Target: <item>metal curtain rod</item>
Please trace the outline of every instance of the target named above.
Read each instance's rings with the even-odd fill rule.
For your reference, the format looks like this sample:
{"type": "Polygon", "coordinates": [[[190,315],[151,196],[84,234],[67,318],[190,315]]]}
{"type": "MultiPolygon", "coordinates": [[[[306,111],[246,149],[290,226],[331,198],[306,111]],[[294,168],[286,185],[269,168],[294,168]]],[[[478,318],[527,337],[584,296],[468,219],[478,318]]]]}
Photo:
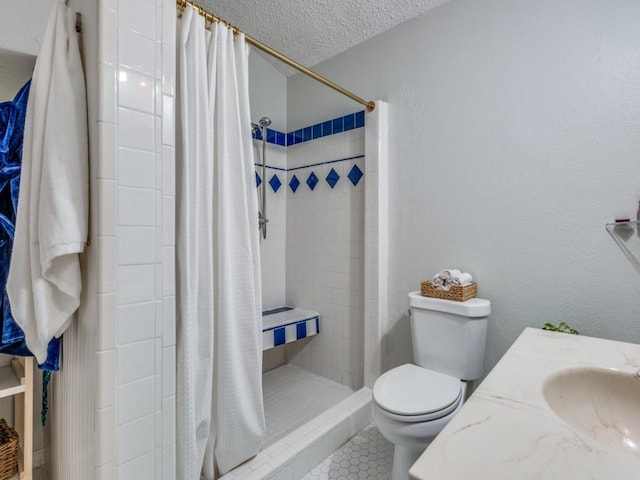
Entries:
{"type": "MultiPolygon", "coordinates": [[[[245,38],[248,43],[277,59],[338,92],[365,106],[369,112],[375,110],[375,103],[372,101],[368,101],[356,95],[319,74],[300,64],[274,49],[246,34],[245,38]]],[[[175,0],[178,6],[181,14],[188,5],[193,8],[210,23],[216,22],[224,25],[233,30],[236,35],[240,33],[239,29],[228,22],[218,17],[207,11],[201,6],[188,0],[175,0]]]]}

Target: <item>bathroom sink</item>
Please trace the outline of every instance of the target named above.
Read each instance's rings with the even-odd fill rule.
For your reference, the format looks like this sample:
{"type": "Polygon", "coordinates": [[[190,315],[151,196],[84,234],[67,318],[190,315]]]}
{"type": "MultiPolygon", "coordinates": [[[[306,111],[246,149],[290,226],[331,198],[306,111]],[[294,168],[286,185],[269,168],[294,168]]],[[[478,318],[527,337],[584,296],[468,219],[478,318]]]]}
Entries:
{"type": "Polygon", "coordinates": [[[571,367],[560,370],[546,378],[543,388],[544,398],[553,411],[563,420],[579,432],[599,442],[627,450],[640,455],[640,378],[638,374],[594,367],[571,367]]]}

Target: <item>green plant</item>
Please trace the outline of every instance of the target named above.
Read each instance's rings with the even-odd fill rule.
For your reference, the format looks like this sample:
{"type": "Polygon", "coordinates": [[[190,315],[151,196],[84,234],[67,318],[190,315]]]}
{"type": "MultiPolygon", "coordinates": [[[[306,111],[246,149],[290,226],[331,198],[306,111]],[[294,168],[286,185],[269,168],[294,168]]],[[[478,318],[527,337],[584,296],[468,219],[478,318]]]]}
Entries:
{"type": "Polygon", "coordinates": [[[550,323],[545,323],[542,328],[543,330],[556,331],[571,334],[578,335],[579,333],[578,331],[569,326],[566,322],[562,321],[557,325],[550,323]]]}

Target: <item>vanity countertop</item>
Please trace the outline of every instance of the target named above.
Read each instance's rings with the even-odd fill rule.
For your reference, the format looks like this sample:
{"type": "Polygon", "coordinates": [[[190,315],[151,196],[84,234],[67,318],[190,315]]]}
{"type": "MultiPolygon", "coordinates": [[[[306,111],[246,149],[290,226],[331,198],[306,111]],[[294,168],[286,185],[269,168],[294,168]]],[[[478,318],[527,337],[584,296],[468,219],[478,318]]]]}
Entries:
{"type": "Polygon", "coordinates": [[[573,366],[595,366],[635,373],[640,367],[640,345],[527,328],[520,336],[456,415],[420,457],[410,470],[410,478],[414,480],[507,480],[636,479],[640,478],[640,455],[617,447],[606,445],[577,432],[554,413],[544,399],[542,386],[546,377],[560,369],[573,366]]]}

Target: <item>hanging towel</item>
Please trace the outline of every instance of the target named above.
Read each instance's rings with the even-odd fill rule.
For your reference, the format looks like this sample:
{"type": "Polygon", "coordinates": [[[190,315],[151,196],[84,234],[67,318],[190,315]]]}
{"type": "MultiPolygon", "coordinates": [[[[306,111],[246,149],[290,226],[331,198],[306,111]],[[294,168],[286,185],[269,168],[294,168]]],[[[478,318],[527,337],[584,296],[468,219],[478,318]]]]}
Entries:
{"type": "Polygon", "coordinates": [[[68,326],[80,303],[81,277],[78,254],[83,251],[88,229],[88,145],[85,84],[75,29],[75,14],[60,0],[56,0],[46,28],[34,72],[27,109],[19,199],[14,246],[8,278],[7,288],[14,318],[23,330],[28,348],[40,363],[45,361],[50,340],[61,335],[68,326]]]}

